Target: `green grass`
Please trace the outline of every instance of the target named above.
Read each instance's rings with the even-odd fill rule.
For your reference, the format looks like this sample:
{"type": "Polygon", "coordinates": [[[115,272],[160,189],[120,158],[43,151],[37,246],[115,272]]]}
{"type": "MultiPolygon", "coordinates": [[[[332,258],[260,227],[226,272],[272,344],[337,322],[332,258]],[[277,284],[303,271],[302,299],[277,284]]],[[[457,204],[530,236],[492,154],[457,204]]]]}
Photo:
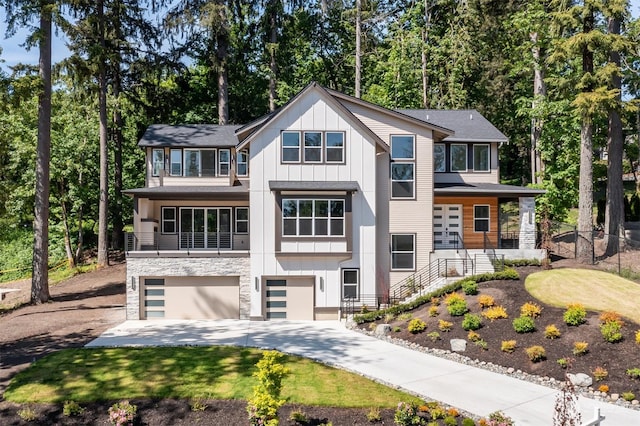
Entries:
{"type": "MultiPolygon", "coordinates": [[[[68,400],[83,402],[137,398],[173,398],[246,399],[250,397],[255,380],[251,375],[263,352],[257,349],[222,346],[210,347],[110,348],[92,349],[68,349],[50,355],[38,361],[14,378],[4,395],[5,399],[16,403],[45,402],[59,403],[68,400]]],[[[307,405],[342,407],[376,407],[394,408],[399,401],[411,401],[420,402],[417,398],[354,374],[323,365],[304,358],[285,355],[282,362],[291,370],[291,374],[283,381],[283,395],[289,402],[307,405]]]]}
{"type": "Polygon", "coordinates": [[[534,297],[543,302],[554,306],[563,307],[570,303],[582,303],[588,310],[605,311],[614,311],[640,325],[640,311],[637,304],[640,299],[640,285],[634,282],[610,273],[587,269],[557,269],[530,274],[526,279],[525,286],[528,292],[534,297]]]}

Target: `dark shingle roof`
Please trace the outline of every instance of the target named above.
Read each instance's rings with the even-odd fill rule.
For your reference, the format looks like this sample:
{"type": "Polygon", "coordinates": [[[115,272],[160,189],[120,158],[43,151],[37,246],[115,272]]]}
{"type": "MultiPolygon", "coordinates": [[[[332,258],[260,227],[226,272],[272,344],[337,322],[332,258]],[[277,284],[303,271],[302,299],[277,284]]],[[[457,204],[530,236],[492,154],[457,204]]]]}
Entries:
{"type": "Polygon", "coordinates": [[[218,125],[208,124],[186,125],[175,125],[155,124],[148,127],[148,128],[137,145],[141,147],[165,147],[169,146],[176,147],[231,147],[236,145],[238,141],[234,131],[241,126],[235,125],[218,125]]]}
{"type": "Polygon", "coordinates": [[[544,194],[546,191],[539,189],[510,185],[487,183],[436,183],[434,187],[434,191],[436,195],[492,195],[516,197],[523,196],[534,196],[544,194]]]}
{"type": "Polygon", "coordinates": [[[358,190],[358,183],[354,181],[269,181],[269,188],[273,191],[337,191],[354,192],[358,190]]]}
{"type": "Polygon", "coordinates": [[[446,137],[443,141],[452,142],[507,142],[508,138],[494,126],[494,125],[475,109],[465,110],[458,110],[400,109],[399,112],[424,121],[453,130],[456,134],[446,137]]]}

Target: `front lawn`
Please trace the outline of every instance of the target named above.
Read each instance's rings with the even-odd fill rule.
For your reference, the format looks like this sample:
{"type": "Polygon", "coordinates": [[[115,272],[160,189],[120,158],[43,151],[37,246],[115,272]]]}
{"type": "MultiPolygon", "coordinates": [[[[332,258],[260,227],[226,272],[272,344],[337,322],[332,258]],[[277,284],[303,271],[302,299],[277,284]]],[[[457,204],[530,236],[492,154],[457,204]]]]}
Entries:
{"type": "MultiPolygon", "coordinates": [[[[252,376],[257,361],[261,358],[263,350],[223,346],[219,347],[169,347],[145,348],[68,349],[52,354],[38,361],[14,378],[4,395],[5,399],[15,402],[60,402],[71,400],[78,402],[87,402],[139,398],[161,399],[165,398],[184,399],[194,398],[221,399],[246,399],[250,397],[255,380],[252,376]]],[[[299,357],[285,355],[282,361],[292,372],[283,382],[283,396],[291,403],[319,406],[344,407],[395,407],[399,401],[419,401],[417,398],[362,377],[299,357]]]]}
{"type": "Polygon", "coordinates": [[[598,311],[614,311],[640,325],[640,285],[631,281],[610,273],[587,269],[556,269],[529,274],[525,283],[526,290],[535,298],[547,304],[559,307],[564,307],[570,303],[581,303],[588,309],[598,311]]]}

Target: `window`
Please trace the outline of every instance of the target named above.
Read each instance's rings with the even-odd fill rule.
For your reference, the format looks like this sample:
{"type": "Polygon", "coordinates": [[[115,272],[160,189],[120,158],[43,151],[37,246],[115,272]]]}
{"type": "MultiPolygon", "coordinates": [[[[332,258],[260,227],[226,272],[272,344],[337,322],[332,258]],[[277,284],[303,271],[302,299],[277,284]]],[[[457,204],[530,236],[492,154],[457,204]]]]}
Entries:
{"type": "Polygon", "coordinates": [[[236,208],[236,233],[241,234],[248,234],[248,208],[242,208],[238,207],[240,208],[236,208]]]}
{"type": "Polygon", "coordinates": [[[451,144],[451,171],[455,172],[460,171],[467,172],[467,145],[461,144],[451,144]]]}
{"type": "Polygon", "coordinates": [[[182,176],[182,151],[179,149],[171,149],[170,154],[170,176],[182,176]]]}
{"type": "Polygon", "coordinates": [[[342,269],[342,300],[351,299],[359,299],[359,269],[342,269]]]}
{"type": "Polygon", "coordinates": [[[236,172],[238,176],[248,176],[248,151],[246,150],[241,150],[241,151],[237,153],[237,168],[236,172]]]}
{"type": "Polygon", "coordinates": [[[327,200],[323,199],[319,200],[305,199],[298,200],[294,199],[282,199],[282,236],[344,236],[344,200],[327,200]]]}
{"type": "Polygon", "coordinates": [[[218,152],[219,157],[219,161],[218,166],[219,176],[229,176],[230,164],[230,149],[220,149],[218,152]]]}
{"type": "Polygon", "coordinates": [[[326,136],[326,150],[325,157],[327,163],[342,163],[344,160],[344,133],[340,132],[327,132],[325,138],[326,136]]]}
{"type": "Polygon", "coordinates": [[[184,176],[200,176],[200,150],[184,150],[184,176]]]}
{"type": "Polygon", "coordinates": [[[162,207],[162,233],[169,234],[176,233],[176,207],[162,207]]]}
{"type": "Polygon", "coordinates": [[[322,162],[322,132],[304,132],[304,162],[309,163],[315,163],[322,162]]]}
{"type": "Polygon", "coordinates": [[[391,136],[391,194],[392,198],[414,198],[414,172],[415,164],[413,160],[415,159],[414,151],[415,147],[415,140],[413,135],[403,135],[401,136],[391,136]]]}
{"type": "Polygon", "coordinates": [[[153,149],[152,154],[152,176],[156,177],[160,175],[164,169],[164,149],[153,149]]]}
{"type": "Polygon", "coordinates": [[[473,164],[474,171],[489,171],[490,167],[490,152],[489,145],[481,144],[483,145],[474,145],[473,148],[474,163],[473,164]]]}
{"type": "Polygon", "coordinates": [[[474,205],[474,232],[488,232],[490,228],[489,226],[490,214],[490,205],[474,205]]]}
{"type": "Polygon", "coordinates": [[[395,234],[391,236],[391,266],[392,270],[415,270],[415,235],[411,234],[395,234]]]}
{"type": "Polygon", "coordinates": [[[446,146],[443,144],[434,144],[434,172],[446,172],[446,146]]]}
{"type": "Polygon", "coordinates": [[[300,132],[282,132],[282,162],[300,162],[300,132]]]}

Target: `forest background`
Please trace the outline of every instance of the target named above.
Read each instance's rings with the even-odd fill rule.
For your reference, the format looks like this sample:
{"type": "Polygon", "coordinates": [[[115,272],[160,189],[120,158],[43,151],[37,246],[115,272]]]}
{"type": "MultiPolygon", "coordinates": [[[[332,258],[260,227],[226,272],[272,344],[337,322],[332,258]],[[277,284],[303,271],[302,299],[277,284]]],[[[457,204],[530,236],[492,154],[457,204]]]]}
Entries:
{"type": "MultiPolygon", "coordinates": [[[[75,265],[87,249],[96,248],[100,265],[108,263],[107,250],[123,248],[123,234],[133,215],[132,200],[123,196],[121,190],[144,186],[144,156],[136,144],[146,127],[153,123],[183,124],[190,123],[243,124],[278,108],[311,81],[389,108],[478,109],[511,140],[500,150],[502,183],[539,186],[548,192],[538,200],[539,218],[545,221],[574,221],[585,235],[598,225],[617,237],[635,204],[640,208],[637,192],[640,124],[640,20],[632,15],[630,2],[622,0],[253,0],[0,0],[7,35],[39,52],[39,64],[13,63],[0,69],[0,281],[34,273],[34,281],[43,279],[42,266],[75,265]],[[64,40],[66,46],[51,55],[50,40],[64,40]],[[594,220],[594,203],[602,206],[601,220],[594,220]],[[624,187],[623,175],[635,183],[624,187]],[[577,206],[578,218],[569,215],[577,206]]],[[[47,299],[38,290],[34,301],[47,299]]]]}

